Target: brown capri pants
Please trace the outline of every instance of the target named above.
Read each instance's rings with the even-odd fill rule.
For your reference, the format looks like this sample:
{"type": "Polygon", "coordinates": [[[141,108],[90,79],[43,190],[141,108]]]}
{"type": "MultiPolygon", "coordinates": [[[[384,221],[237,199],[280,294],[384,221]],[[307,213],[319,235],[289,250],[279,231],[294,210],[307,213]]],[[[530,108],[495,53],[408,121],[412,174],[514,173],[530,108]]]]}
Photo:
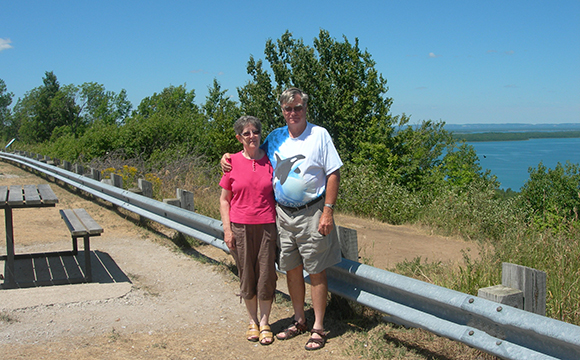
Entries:
{"type": "Polygon", "coordinates": [[[277,253],[277,228],[275,223],[269,224],[243,224],[231,223],[231,227],[237,247],[231,251],[236,263],[240,280],[240,296],[245,299],[251,299],[257,295],[258,300],[272,300],[275,295],[277,276],[275,262],[277,253]]]}

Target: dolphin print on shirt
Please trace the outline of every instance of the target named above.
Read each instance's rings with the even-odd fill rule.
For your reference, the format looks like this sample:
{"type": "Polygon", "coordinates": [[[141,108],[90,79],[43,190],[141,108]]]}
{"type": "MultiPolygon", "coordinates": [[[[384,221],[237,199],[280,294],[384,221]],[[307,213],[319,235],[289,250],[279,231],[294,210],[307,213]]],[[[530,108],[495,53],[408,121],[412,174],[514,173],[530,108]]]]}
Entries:
{"type": "Polygon", "coordinates": [[[276,166],[274,176],[279,179],[280,185],[284,185],[291,171],[295,172],[296,174],[300,174],[300,169],[295,166],[298,161],[306,157],[303,155],[296,155],[284,160],[281,159],[278,154],[274,154],[276,158],[276,166]]]}

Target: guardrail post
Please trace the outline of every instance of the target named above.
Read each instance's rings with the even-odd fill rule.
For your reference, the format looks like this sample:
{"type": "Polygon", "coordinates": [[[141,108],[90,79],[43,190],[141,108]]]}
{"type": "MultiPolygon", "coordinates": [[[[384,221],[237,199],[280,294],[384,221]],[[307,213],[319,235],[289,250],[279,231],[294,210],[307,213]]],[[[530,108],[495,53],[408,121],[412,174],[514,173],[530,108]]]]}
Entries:
{"type": "Polygon", "coordinates": [[[118,188],[123,188],[123,180],[122,176],[117,174],[111,173],[110,177],[111,177],[112,182],[113,186],[117,187],[118,188]]]}
{"type": "Polygon", "coordinates": [[[537,314],[545,316],[546,306],[546,273],[542,271],[519,265],[508,263],[502,263],[502,284],[480,289],[478,291],[478,297],[508,305],[537,314]]]}
{"type": "Polygon", "coordinates": [[[83,166],[79,164],[75,164],[74,167],[74,172],[77,174],[84,175],[84,168],[83,166]]]}
{"type": "Polygon", "coordinates": [[[72,169],[72,164],[69,162],[65,160],[63,160],[63,169],[69,171],[73,170],[72,169]]]}
{"type": "Polygon", "coordinates": [[[90,168],[90,177],[95,180],[98,181],[102,180],[101,179],[101,173],[98,169],[90,168]]]}
{"type": "Polygon", "coordinates": [[[542,271],[524,266],[508,263],[502,263],[502,285],[523,291],[524,305],[523,309],[540,315],[545,316],[546,308],[546,273],[542,271]]]}
{"type": "Polygon", "coordinates": [[[339,241],[343,257],[350,260],[358,262],[358,245],[357,232],[356,230],[340,226],[337,226],[338,236],[339,241]]]}
{"type": "Polygon", "coordinates": [[[181,208],[191,211],[195,211],[194,204],[194,195],[193,193],[186,190],[180,189],[178,188],[176,191],[177,198],[179,199],[181,208]]]}
{"type": "Polygon", "coordinates": [[[153,187],[152,183],[144,179],[138,179],[138,186],[141,190],[143,195],[149,198],[152,198],[153,196],[153,187]]]}

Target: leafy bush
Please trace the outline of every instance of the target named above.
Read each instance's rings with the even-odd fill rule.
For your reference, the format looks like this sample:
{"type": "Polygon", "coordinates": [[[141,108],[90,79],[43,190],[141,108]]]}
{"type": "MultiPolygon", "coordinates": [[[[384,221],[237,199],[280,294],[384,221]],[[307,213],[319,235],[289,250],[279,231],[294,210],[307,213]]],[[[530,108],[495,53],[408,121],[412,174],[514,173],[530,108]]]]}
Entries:
{"type": "Polygon", "coordinates": [[[399,224],[414,221],[420,208],[420,203],[419,198],[411,193],[402,186],[394,184],[386,175],[381,175],[372,165],[358,165],[347,163],[341,170],[341,179],[340,192],[337,203],[342,211],[349,212],[353,214],[376,218],[376,219],[394,224],[399,224]]]}
{"type": "Polygon", "coordinates": [[[579,225],[578,212],[580,208],[580,169],[578,164],[572,164],[568,162],[564,165],[558,163],[554,169],[548,169],[541,162],[537,168],[529,168],[530,177],[521,190],[521,206],[527,206],[534,211],[530,214],[530,219],[534,226],[541,231],[547,229],[551,229],[556,232],[561,232],[565,233],[574,229],[578,229],[579,225]]]}
{"type": "Polygon", "coordinates": [[[525,225],[525,211],[515,206],[515,200],[511,199],[505,200],[498,199],[495,195],[495,189],[493,185],[482,181],[476,181],[465,187],[459,188],[447,188],[421,209],[420,222],[438,229],[448,235],[458,235],[470,239],[483,241],[500,239],[516,229],[518,225],[525,225]]]}

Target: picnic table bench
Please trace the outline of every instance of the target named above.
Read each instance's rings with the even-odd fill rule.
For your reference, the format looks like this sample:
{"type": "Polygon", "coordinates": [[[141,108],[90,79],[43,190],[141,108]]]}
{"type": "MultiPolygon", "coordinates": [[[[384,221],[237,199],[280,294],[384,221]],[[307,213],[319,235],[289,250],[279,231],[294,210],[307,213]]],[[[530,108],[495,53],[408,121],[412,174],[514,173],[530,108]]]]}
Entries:
{"type": "Polygon", "coordinates": [[[58,210],[61,216],[70,231],[72,237],[73,255],[78,255],[78,238],[83,238],[84,242],[85,274],[85,282],[92,282],[92,270],[90,256],[90,237],[95,236],[100,236],[103,231],[103,229],[88,213],[85,209],[79,208],[81,209],[70,209],[58,210]]]}

